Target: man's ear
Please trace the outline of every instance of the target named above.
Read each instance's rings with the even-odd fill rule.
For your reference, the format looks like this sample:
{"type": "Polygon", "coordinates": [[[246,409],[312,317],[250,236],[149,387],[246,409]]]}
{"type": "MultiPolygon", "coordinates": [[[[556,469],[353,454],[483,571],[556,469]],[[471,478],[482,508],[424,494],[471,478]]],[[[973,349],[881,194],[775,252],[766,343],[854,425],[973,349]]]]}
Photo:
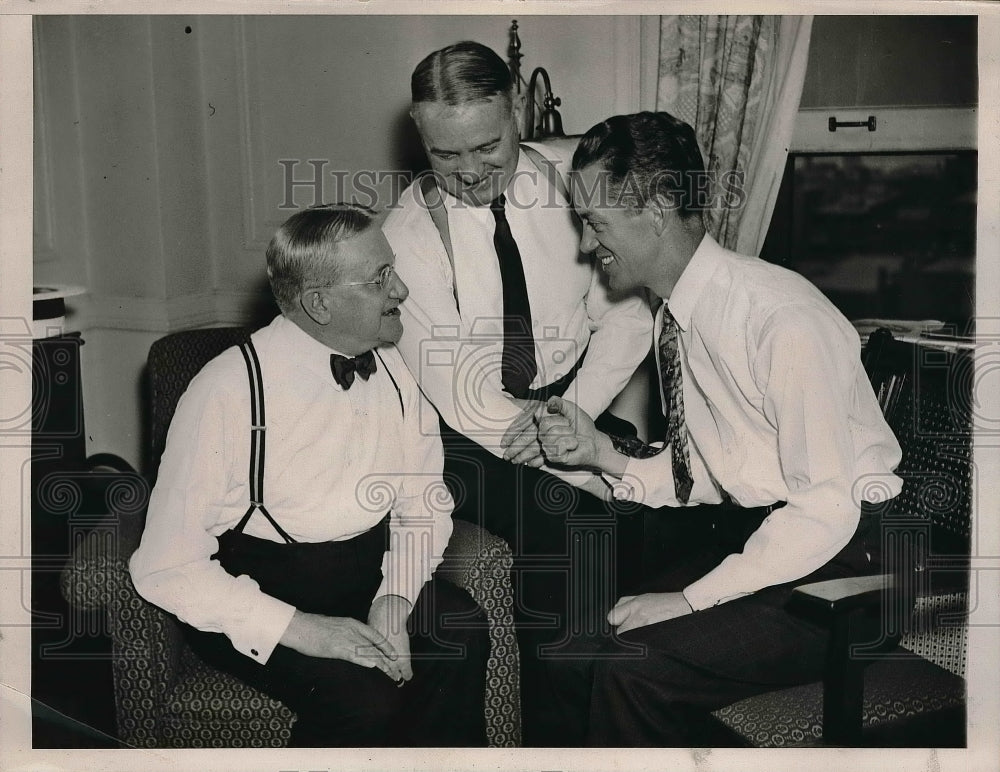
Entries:
{"type": "Polygon", "coordinates": [[[654,193],[647,201],[644,207],[646,213],[651,219],[655,232],[659,236],[669,227],[671,223],[678,215],[674,201],[668,196],[662,193],[654,193]]]}
{"type": "Polygon", "coordinates": [[[526,100],[526,94],[513,92],[510,97],[513,119],[517,128],[519,139],[524,132],[524,116],[526,100]]]}
{"type": "MultiPolygon", "coordinates": [[[[421,104],[415,103],[411,103],[409,110],[409,115],[419,135],[420,132],[421,122],[421,104]]],[[[421,140],[422,142],[422,135],[421,140]]]]}
{"type": "Polygon", "coordinates": [[[411,103],[408,113],[410,118],[417,127],[419,127],[419,122],[420,104],[415,103],[411,103]]]}
{"type": "Polygon", "coordinates": [[[299,302],[305,314],[316,323],[320,325],[325,325],[329,324],[331,317],[331,311],[327,294],[318,289],[312,289],[301,294],[299,302]]]}

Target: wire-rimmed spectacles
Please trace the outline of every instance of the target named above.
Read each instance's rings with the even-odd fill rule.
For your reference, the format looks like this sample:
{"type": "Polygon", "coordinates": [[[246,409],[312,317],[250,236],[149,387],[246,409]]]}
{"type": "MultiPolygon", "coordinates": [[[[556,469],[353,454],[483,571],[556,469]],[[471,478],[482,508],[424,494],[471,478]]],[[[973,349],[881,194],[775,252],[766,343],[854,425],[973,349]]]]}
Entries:
{"type": "Polygon", "coordinates": [[[309,289],[319,289],[328,287],[351,286],[365,286],[374,285],[380,290],[385,290],[389,285],[395,275],[395,271],[394,267],[390,265],[386,265],[380,270],[376,279],[367,281],[358,281],[329,284],[312,287],[309,289]]]}

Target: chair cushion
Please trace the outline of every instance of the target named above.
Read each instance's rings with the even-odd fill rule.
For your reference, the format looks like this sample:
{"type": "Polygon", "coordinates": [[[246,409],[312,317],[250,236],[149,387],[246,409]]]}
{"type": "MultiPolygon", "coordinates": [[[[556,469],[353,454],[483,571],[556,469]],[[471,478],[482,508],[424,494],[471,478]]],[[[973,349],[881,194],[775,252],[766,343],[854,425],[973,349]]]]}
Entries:
{"type": "MultiPolygon", "coordinates": [[[[898,655],[872,664],[865,670],[865,695],[863,707],[862,723],[866,731],[898,720],[953,708],[962,708],[965,700],[965,683],[963,679],[905,650],[899,650],[898,655]]],[[[755,747],[808,747],[822,744],[822,683],[813,683],[751,697],[715,711],[712,715],[755,747]]]]}
{"type": "Polygon", "coordinates": [[[188,650],[184,653],[183,674],[173,689],[168,693],[161,719],[162,744],[168,747],[286,747],[294,715],[286,706],[231,676],[208,666],[188,650]]]}
{"type": "Polygon", "coordinates": [[[968,647],[968,626],[969,600],[967,591],[918,598],[909,629],[904,634],[900,642],[901,646],[959,676],[965,676],[968,647]]]}

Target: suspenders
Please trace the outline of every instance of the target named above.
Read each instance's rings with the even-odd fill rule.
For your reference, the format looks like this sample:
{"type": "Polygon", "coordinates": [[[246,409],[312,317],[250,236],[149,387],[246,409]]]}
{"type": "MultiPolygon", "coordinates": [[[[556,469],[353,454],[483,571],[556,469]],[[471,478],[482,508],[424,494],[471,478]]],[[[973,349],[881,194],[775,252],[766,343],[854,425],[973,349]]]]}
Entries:
{"type": "Polygon", "coordinates": [[[394,377],[389,369],[386,365],[381,355],[376,349],[374,352],[382,364],[384,370],[390,379],[397,393],[399,401],[402,416],[405,418],[405,409],[401,391],[394,377]]]}
{"type": "MultiPolygon", "coordinates": [[[[258,356],[252,341],[248,339],[239,346],[246,364],[251,394],[251,446],[249,476],[250,506],[233,530],[242,533],[254,512],[259,510],[267,519],[286,544],[296,543],[270,514],[264,504],[264,469],[266,426],[262,375],[258,356]]],[[[377,349],[375,353],[396,390],[401,410],[405,417],[404,404],[400,388],[377,349]]]]}
{"type": "Polygon", "coordinates": [[[263,503],[263,491],[265,444],[266,431],[262,377],[259,361],[253,342],[249,339],[239,346],[247,367],[251,393],[251,447],[249,477],[250,506],[234,530],[242,532],[254,512],[258,510],[263,514],[286,543],[296,543],[278,524],[269,513],[263,503]]]}

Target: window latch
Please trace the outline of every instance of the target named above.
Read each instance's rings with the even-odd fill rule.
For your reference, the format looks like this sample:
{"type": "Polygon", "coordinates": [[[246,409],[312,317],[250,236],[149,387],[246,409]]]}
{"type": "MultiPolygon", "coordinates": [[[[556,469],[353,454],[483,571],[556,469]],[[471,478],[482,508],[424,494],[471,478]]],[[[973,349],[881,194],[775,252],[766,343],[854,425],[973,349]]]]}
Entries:
{"type": "Polygon", "coordinates": [[[839,128],[854,128],[867,127],[868,131],[872,132],[876,131],[876,116],[870,115],[866,121],[846,121],[838,122],[835,116],[831,116],[828,121],[828,128],[830,132],[834,132],[839,128]]]}

